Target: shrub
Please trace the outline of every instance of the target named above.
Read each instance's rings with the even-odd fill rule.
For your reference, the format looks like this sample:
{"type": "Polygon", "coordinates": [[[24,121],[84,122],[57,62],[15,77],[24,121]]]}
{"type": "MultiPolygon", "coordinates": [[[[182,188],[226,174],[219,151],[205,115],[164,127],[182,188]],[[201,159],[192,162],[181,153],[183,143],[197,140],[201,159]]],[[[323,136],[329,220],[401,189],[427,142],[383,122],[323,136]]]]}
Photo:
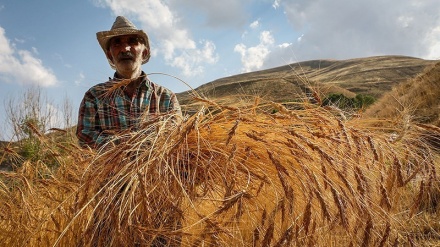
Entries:
{"type": "Polygon", "coordinates": [[[322,105],[325,106],[332,105],[337,107],[343,110],[352,110],[356,111],[358,110],[362,110],[373,104],[375,102],[375,98],[371,96],[367,95],[358,94],[353,98],[346,97],[345,95],[341,94],[329,94],[323,101],[322,105]]]}
{"type": "MultiPolygon", "coordinates": [[[[7,145],[17,152],[6,152],[1,158],[0,163],[7,163],[13,167],[21,167],[24,161],[30,161],[34,162],[38,161],[43,163],[50,167],[57,167],[59,163],[52,150],[47,145],[44,135],[53,135],[57,140],[59,145],[62,146],[67,142],[71,142],[74,134],[72,130],[74,128],[69,128],[72,123],[72,113],[71,104],[66,98],[61,107],[56,106],[46,98],[39,88],[30,88],[18,97],[12,97],[6,103],[7,123],[9,128],[9,132],[11,142],[7,145]],[[62,135],[49,133],[56,127],[66,128],[66,130],[58,129],[65,133],[62,135]]],[[[58,148],[57,152],[63,152],[63,148],[58,148]]]]}

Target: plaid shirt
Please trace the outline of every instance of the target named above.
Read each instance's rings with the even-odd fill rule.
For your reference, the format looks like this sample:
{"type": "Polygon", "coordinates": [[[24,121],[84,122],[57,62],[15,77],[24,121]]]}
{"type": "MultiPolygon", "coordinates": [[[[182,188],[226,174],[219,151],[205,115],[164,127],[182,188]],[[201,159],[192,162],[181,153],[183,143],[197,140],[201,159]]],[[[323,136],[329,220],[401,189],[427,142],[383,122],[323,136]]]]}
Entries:
{"type": "Polygon", "coordinates": [[[98,147],[110,140],[113,135],[124,130],[136,130],[139,126],[142,118],[142,122],[150,120],[161,113],[171,112],[181,114],[181,110],[176,95],[171,91],[148,80],[145,73],[141,72],[144,79],[131,98],[121,88],[111,89],[122,80],[115,77],[107,82],[95,85],[86,92],[79,108],[77,131],[76,133],[81,146],[85,146],[98,147]]]}

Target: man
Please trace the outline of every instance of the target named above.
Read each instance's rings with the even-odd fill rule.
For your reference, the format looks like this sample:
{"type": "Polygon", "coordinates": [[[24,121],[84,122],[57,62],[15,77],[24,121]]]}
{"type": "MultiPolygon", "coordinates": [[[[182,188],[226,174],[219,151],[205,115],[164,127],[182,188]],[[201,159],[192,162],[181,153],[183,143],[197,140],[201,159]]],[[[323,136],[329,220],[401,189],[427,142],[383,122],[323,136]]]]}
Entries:
{"type": "MultiPolygon", "coordinates": [[[[116,144],[122,138],[113,138],[122,132],[141,130],[147,124],[163,116],[176,122],[181,121],[181,109],[175,94],[168,89],[150,81],[142,70],[141,66],[150,60],[150,51],[149,38],[145,32],[136,28],[129,20],[118,15],[110,31],[97,32],[97,39],[111,67],[116,71],[113,78],[106,82],[95,85],[86,92],[79,108],[78,123],[76,132],[80,145],[84,147],[99,148],[110,142],[116,144]]],[[[94,246],[99,244],[100,239],[96,236],[106,234],[106,222],[101,222],[94,218],[94,224],[99,224],[93,229],[99,231],[93,236],[97,238],[90,240],[94,246]]],[[[171,240],[163,236],[156,236],[153,242],[153,246],[163,246],[180,245],[179,240],[171,240]]],[[[125,190],[134,189],[126,184],[120,191],[121,194],[125,190]]]]}
{"type": "Polygon", "coordinates": [[[114,135],[123,131],[136,131],[142,123],[164,114],[174,114],[176,118],[181,118],[181,109],[175,94],[169,90],[150,81],[142,70],[141,66],[150,60],[150,51],[149,38],[145,32],[136,28],[129,20],[118,15],[110,31],[102,31],[97,33],[97,39],[105,54],[111,67],[116,70],[113,78],[106,82],[94,86],[86,92],[79,108],[78,123],[76,132],[80,146],[98,148],[110,141],[114,135]]]}

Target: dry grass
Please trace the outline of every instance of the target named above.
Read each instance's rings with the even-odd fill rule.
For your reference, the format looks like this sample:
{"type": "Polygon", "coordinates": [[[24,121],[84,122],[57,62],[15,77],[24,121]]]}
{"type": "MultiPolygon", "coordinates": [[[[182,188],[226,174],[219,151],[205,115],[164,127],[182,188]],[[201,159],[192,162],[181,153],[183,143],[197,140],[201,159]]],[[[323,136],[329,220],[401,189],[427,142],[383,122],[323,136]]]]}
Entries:
{"type": "MultiPolygon", "coordinates": [[[[151,123],[146,123],[141,131],[120,134],[121,144],[115,147],[108,145],[97,152],[70,145],[68,155],[60,157],[60,168],[53,172],[40,163],[25,163],[20,170],[10,173],[2,173],[0,185],[0,246],[160,246],[164,243],[171,245],[181,242],[181,246],[393,246],[403,244],[410,245],[439,239],[439,226],[432,219],[438,218],[439,198],[436,152],[423,142],[424,136],[438,134],[438,129],[431,126],[397,122],[360,119],[344,121],[323,108],[305,105],[302,110],[289,110],[279,104],[262,102],[236,108],[204,100],[205,107],[178,126],[171,125],[166,117],[151,123]]],[[[49,147],[54,144],[42,136],[41,140],[49,147]]]]}
{"type": "Polygon", "coordinates": [[[438,96],[440,92],[440,88],[438,85],[440,78],[440,63],[436,63],[436,64],[427,68],[423,73],[412,79],[400,84],[393,88],[393,90],[387,93],[375,104],[366,110],[366,115],[384,118],[393,118],[405,116],[410,116],[416,122],[433,124],[439,126],[440,122],[439,112],[440,100],[438,96]]]}

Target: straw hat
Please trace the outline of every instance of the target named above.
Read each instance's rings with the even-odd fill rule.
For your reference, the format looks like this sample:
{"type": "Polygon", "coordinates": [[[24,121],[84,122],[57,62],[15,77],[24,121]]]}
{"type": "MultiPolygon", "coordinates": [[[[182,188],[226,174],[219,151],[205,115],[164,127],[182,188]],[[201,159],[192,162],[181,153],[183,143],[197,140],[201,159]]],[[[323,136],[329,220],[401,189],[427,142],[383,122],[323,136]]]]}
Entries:
{"type": "MultiPolygon", "coordinates": [[[[150,51],[150,50],[149,39],[147,35],[143,30],[137,29],[135,25],[126,18],[122,16],[118,16],[113,24],[110,31],[105,31],[97,32],[96,35],[99,43],[105,54],[107,54],[108,46],[108,41],[112,38],[118,36],[135,34],[139,36],[144,39],[147,50],[150,51]]],[[[147,57],[143,60],[142,64],[148,63],[150,56],[150,52],[148,52],[147,57]]],[[[115,70],[115,65],[111,60],[107,58],[110,65],[115,70]]]]}

